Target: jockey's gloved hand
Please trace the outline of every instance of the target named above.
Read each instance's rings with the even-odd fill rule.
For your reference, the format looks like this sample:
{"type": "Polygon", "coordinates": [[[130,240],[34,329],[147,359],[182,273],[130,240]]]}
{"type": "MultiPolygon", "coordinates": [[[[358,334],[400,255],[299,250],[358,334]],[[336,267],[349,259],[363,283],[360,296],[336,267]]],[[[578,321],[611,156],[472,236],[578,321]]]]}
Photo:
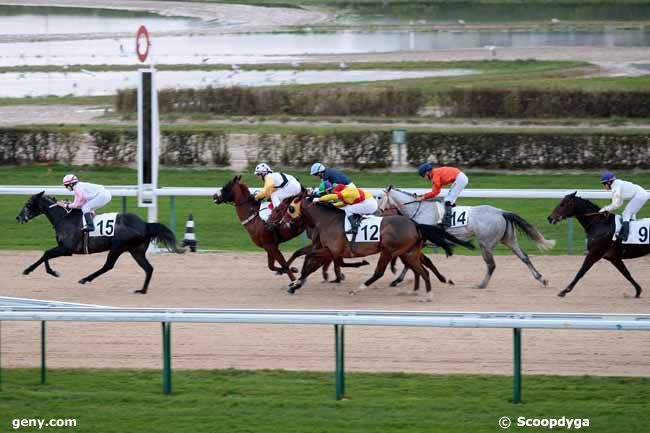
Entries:
{"type": "Polygon", "coordinates": [[[320,202],[320,197],[315,197],[313,200],[314,203],[320,202]]]}

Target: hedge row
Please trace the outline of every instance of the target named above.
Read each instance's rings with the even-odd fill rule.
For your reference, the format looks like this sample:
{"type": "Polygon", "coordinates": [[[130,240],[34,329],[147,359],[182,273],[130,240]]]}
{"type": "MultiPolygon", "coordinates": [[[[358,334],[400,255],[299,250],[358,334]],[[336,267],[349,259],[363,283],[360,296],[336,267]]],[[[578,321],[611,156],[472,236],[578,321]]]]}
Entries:
{"type": "Polygon", "coordinates": [[[448,114],[457,117],[529,118],[561,118],[566,117],[583,118],[632,117],[630,118],[650,117],[650,91],[628,92],[618,91],[589,92],[574,90],[519,90],[497,89],[455,89],[448,93],[448,114]]]}
{"type": "Polygon", "coordinates": [[[409,164],[416,166],[422,162],[429,161],[442,165],[450,164],[471,167],[505,169],[556,168],[608,168],[646,169],[650,168],[650,135],[644,134],[570,133],[565,134],[551,133],[459,133],[411,132],[408,137],[407,160],[409,164]]]}
{"type": "MultiPolygon", "coordinates": [[[[628,168],[650,169],[650,134],[641,132],[624,134],[592,132],[412,132],[408,133],[406,162],[414,166],[426,161],[442,164],[451,164],[471,168],[521,169],[536,168],[628,168]]],[[[229,166],[235,154],[240,163],[251,164],[264,160],[276,165],[304,168],[317,160],[327,164],[360,169],[391,168],[393,160],[390,131],[344,131],[333,133],[290,132],[281,134],[227,134],[221,131],[189,130],[162,131],[161,148],[161,163],[170,166],[229,166]]],[[[0,129],[0,165],[47,162],[61,162],[73,164],[127,165],[135,162],[137,151],[136,131],[129,129],[92,129],[71,131],[51,129],[5,129],[0,129]]]]}
{"type": "MultiPolygon", "coordinates": [[[[390,116],[414,116],[424,106],[425,98],[419,90],[400,90],[390,87],[379,89],[360,90],[338,89],[301,89],[300,91],[288,89],[271,89],[244,87],[234,87],[218,88],[208,87],[201,89],[167,89],[159,91],[159,108],[161,113],[175,113],[194,112],[224,115],[278,115],[282,114],[307,116],[311,115],[330,116],[363,115],[390,116]]],[[[135,111],[137,106],[137,92],[131,89],[119,90],[115,100],[115,110],[120,113],[130,113],[135,111]]]]}

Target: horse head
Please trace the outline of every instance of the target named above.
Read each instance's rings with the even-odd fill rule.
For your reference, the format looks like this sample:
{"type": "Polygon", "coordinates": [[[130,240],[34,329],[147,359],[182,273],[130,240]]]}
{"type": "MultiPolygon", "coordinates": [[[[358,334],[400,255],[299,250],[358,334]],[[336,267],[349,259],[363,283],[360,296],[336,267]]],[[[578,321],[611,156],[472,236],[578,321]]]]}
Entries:
{"type": "Polygon", "coordinates": [[[244,190],[248,190],[245,184],[241,182],[241,175],[235,177],[229,181],[222,187],[220,192],[215,193],[212,198],[215,204],[228,203],[236,203],[239,195],[243,194],[244,190]]]}
{"type": "Polygon", "coordinates": [[[16,218],[17,222],[23,224],[36,217],[41,214],[46,213],[49,207],[57,201],[50,197],[44,195],[44,191],[31,196],[16,218]]]}
{"type": "Polygon", "coordinates": [[[555,224],[562,220],[576,215],[576,209],[577,203],[580,199],[577,195],[577,191],[574,192],[565,196],[555,208],[552,212],[547,219],[550,224],[555,224]]]}

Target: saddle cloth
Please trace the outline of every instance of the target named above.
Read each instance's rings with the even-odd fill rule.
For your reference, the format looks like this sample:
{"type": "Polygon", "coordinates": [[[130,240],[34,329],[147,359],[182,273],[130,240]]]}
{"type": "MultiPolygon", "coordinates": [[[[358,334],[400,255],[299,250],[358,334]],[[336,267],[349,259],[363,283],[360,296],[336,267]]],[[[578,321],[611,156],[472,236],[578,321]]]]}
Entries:
{"type": "MultiPolygon", "coordinates": [[[[95,230],[89,233],[89,237],[113,237],[115,233],[116,223],[118,213],[103,213],[105,214],[96,215],[93,219],[95,230]]],[[[83,216],[82,218],[82,227],[83,225],[83,216]]]]}
{"type": "MultiPolygon", "coordinates": [[[[650,218],[646,218],[644,219],[630,221],[630,226],[628,240],[622,243],[626,244],[645,245],[650,244],[650,218]]],[[[616,225],[613,239],[616,239],[621,227],[622,218],[621,215],[616,215],[615,219],[616,225]]]]}
{"type": "MultiPolygon", "coordinates": [[[[358,230],[355,240],[356,243],[364,242],[365,243],[372,243],[379,242],[381,237],[380,233],[381,231],[381,227],[382,217],[368,215],[364,215],[358,230]]],[[[347,217],[344,220],[344,232],[350,231],[351,225],[347,217]]],[[[353,235],[346,233],[347,240],[351,243],[353,235]]]]}
{"type": "MultiPolygon", "coordinates": [[[[468,225],[469,221],[469,216],[470,206],[456,206],[452,208],[451,228],[464,226],[468,225]]],[[[436,201],[434,207],[435,211],[435,220],[434,224],[440,224],[444,215],[445,211],[445,207],[443,202],[436,201]]]]}
{"type": "Polygon", "coordinates": [[[260,202],[259,216],[262,220],[266,222],[269,218],[273,210],[269,208],[270,204],[270,202],[260,202]]]}

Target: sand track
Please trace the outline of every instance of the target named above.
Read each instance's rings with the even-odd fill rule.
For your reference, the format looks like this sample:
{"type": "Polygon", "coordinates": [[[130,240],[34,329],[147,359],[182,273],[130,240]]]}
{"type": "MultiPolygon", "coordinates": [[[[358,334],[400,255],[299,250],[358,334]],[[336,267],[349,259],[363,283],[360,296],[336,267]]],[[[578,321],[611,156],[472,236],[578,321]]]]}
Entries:
{"type": "MultiPolygon", "coordinates": [[[[317,275],[295,296],[287,295],[285,277],[275,276],[265,269],[265,257],[258,253],[226,253],[173,255],[165,254],[150,256],[156,269],[149,294],[144,296],[131,293],[143,282],[143,274],[129,256],[123,256],[114,270],[89,285],[81,286],[75,281],[101,266],[105,255],[56,259],[52,266],[64,274],[58,280],[46,274],[41,267],[28,277],[21,274],[22,269],[39,257],[39,252],[0,252],[0,295],[121,306],[340,309],[436,310],[441,311],[518,311],[648,313],[648,292],[640,299],[626,298],[634,291],[608,262],[598,263],[567,299],[555,295],[573,276],[583,257],[533,257],[534,263],[550,281],[550,287],[541,287],[515,257],[497,257],[497,269],[490,288],[482,291],[472,288],[484,271],[480,257],[433,257],[441,271],[457,281],[454,287],[434,285],[435,303],[417,303],[414,296],[396,294],[399,290],[387,287],[391,276],[385,275],[374,288],[352,298],[346,293],[371,273],[371,268],[348,270],[344,285],[323,284],[317,275]]],[[[512,336],[510,330],[348,327],[346,333],[346,369],[353,371],[396,371],[438,373],[461,372],[510,374],[512,370],[512,336]]],[[[178,368],[280,368],[294,370],[333,370],[333,329],[325,326],[176,324],[172,326],[173,348],[173,367],[178,368]]],[[[523,361],[525,373],[616,375],[650,376],[648,333],[639,332],[557,331],[530,330],[523,333],[524,348],[523,361]]],[[[52,367],[118,367],[159,368],[161,364],[160,324],[112,324],[50,322],[48,326],[48,364],[52,367]]],[[[2,363],[4,367],[37,366],[39,361],[39,323],[2,322],[2,363]]],[[[650,260],[645,258],[628,263],[631,271],[643,286],[650,278],[650,260]]]]}

